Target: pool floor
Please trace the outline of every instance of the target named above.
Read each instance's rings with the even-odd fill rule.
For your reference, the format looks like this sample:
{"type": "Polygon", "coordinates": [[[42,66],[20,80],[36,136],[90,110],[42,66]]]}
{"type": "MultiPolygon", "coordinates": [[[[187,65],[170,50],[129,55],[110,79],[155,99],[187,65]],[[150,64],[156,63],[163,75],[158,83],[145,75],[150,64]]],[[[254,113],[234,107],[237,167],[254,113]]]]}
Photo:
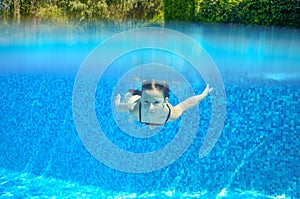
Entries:
{"type": "MultiPolygon", "coordinates": [[[[209,124],[210,114],[210,100],[200,103],[200,114],[199,129],[194,141],[185,153],[172,164],[160,170],[147,173],[137,174],[118,171],[108,167],[93,157],[82,143],[74,125],[72,110],[72,93],[75,76],[58,75],[2,74],[0,78],[0,84],[2,95],[0,95],[0,142],[0,198],[295,198],[299,197],[300,162],[299,157],[300,142],[299,138],[300,126],[299,113],[300,109],[299,105],[300,87],[296,84],[282,83],[272,84],[268,83],[252,86],[225,84],[227,108],[225,124],[221,136],[212,151],[206,157],[199,159],[198,152],[209,124]]],[[[129,150],[136,146],[143,148],[148,147],[144,142],[140,141],[129,142],[124,134],[115,125],[110,127],[115,134],[114,144],[122,146],[125,141],[129,150]]],[[[109,98],[111,91],[115,86],[116,80],[104,79],[107,83],[106,92],[102,92],[104,98],[109,98]]],[[[104,117],[102,113],[97,113],[100,122],[104,117]]],[[[166,144],[169,140],[161,140],[161,145],[166,144]]],[[[107,121],[114,122],[111,116],[107,121]]],[[[165,128],[172,130],[172,125],[165,128]]],[[[98,101],[96,107],[102,104],[98,101]]],[[[109,110],[105,115],[110,115],[109,110]]]]}

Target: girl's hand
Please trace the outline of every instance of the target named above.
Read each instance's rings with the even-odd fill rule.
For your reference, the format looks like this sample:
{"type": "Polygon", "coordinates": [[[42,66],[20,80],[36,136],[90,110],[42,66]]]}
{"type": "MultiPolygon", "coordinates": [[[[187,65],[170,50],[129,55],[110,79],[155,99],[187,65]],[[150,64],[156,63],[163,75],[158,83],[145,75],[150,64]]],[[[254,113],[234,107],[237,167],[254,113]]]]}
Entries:
{"type": "Polygon", "coordinates": [[[121,96],[122,95],[118,94],[115,100],[115,105],[117,105],[121,103],[121,96]]]}
{"type": "Polygon", "coordinates": [[[204,91],[203,92],[203,93],[206,97],[213,89],[213,88],[209,86],[209,85],[208,83],[204,91]]]}

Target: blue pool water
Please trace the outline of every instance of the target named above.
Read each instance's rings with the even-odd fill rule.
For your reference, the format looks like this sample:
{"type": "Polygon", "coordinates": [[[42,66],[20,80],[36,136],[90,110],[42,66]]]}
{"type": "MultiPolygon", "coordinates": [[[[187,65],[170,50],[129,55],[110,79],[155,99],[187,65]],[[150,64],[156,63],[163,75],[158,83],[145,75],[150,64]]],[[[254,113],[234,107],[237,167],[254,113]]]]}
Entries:
{"type": "MultiPolygon", "coordinates": [[[[215,63],[223,80],[226,94],[226,116],[221,134],[216,144],[207,156],[199,159],[199,150],[207,132],[212,114],[210,97],[199,104],[200,117],[199,124],[192,123],[182,128],[188,133],[197,125],[197,132],[194,139],[186,151],[171,164],[158,170],[142,173],[130,173],[111,168],[95,158],[83,143],[75,125],[73,109],[73,91],[77,73],[85,59],[99,43],[119,32],[106,30],[96,31],[83,34],[62,29],[56,33],[39,32],[34,34],[27,30],[12,31],[8,30],[2,32],[0,51],[0,142],[0,198],[299,198],[300,160],[300,103],[300,30],[275,28],[211,25],[199,25],[185,24],[168,27],[191,37],[205,49],[215,63]]],[[[126,71],[130,70],[136,57],[138,64],[151,61],[153,53],[148,49],[142,49],[116,61],[109,66],[100,79],[95,92],[95,109],[99,123],[111,142],[124,150],[138,153],[153,152],[163,147],[173,140],[182,121],[166,125],[160,132],[147,139],[136,138],[123,132],[116,123],[111,105],[111,100],[118,81],[126,71]]],[[[175,69],[189,81],[195,93],[201,93],[205,86],[203,79],[190,64],[168,53],[158,50],[157,54],[170,57],[175,69]],[[181,68],[175,67],[179,64],[181,68]]],[[[170,102],[177,103],[177,97],[171,93],[170,102]]],[[[170,84],[171,89],[177,84],[170,84]]]]}

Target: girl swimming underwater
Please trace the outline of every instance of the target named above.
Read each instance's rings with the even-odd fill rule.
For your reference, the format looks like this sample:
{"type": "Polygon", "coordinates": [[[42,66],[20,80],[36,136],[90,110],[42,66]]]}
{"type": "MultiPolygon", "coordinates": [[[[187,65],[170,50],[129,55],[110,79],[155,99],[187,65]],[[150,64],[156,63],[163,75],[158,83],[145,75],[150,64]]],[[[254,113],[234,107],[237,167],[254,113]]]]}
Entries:
{"type": "Polygon", "coordinates": [[[188,109],[193,107],[206,98],[213,89],[208,84],[202,93],[202,94],[191,97],[178,104],[175,107],[168,102],[170,89],[168,84],[164,81],[150,81],[143,81],[141,91],[137,90],[129,90],[125,97],[125,101],[121,103],[121,96],[122,95],[118,94],[115,100],[115,104],[117,111],[122,112],[127,112],[131,115],[134,120],[136,120],[152,129],[158,126],[164,125],[168,122],[172,122],[179,118],[183,112],[188,109]]]}

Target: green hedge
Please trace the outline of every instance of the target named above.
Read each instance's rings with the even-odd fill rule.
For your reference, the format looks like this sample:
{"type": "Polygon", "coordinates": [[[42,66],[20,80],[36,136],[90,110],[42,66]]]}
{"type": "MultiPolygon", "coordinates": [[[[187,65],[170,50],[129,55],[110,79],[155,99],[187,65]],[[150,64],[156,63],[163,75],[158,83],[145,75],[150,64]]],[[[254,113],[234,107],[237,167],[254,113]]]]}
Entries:
{"type": "Polygon", "coordinates": [[[195,1],[190,0],[186,1],[182,0],[177,1],[175,0],[164,0],[165,14],[165,20],[185,20],[201,22],[210,22],[233,23],[278,26],[287,26],[296,28],[300,28],[300,0],[193,0],[195,1]]]}
{"type": "Polygon", "coordinates": [[[196,21],[209,22],[226,22],[230,21],[231,16],[234,8],[235,7],[242,1],[240,0],[198,0],[196,6],[195,19],[196,21]]]}
{"type": "Polygon", "coordinates": [[[233,8],[231,15],[230,22],[237,23],[248,24],[269,25],[284,26],[288,26],[298,28],[300,27],[300,0],[263,0],[265,1],[259,0],[248,0],[242,2],[233,8]]]}

